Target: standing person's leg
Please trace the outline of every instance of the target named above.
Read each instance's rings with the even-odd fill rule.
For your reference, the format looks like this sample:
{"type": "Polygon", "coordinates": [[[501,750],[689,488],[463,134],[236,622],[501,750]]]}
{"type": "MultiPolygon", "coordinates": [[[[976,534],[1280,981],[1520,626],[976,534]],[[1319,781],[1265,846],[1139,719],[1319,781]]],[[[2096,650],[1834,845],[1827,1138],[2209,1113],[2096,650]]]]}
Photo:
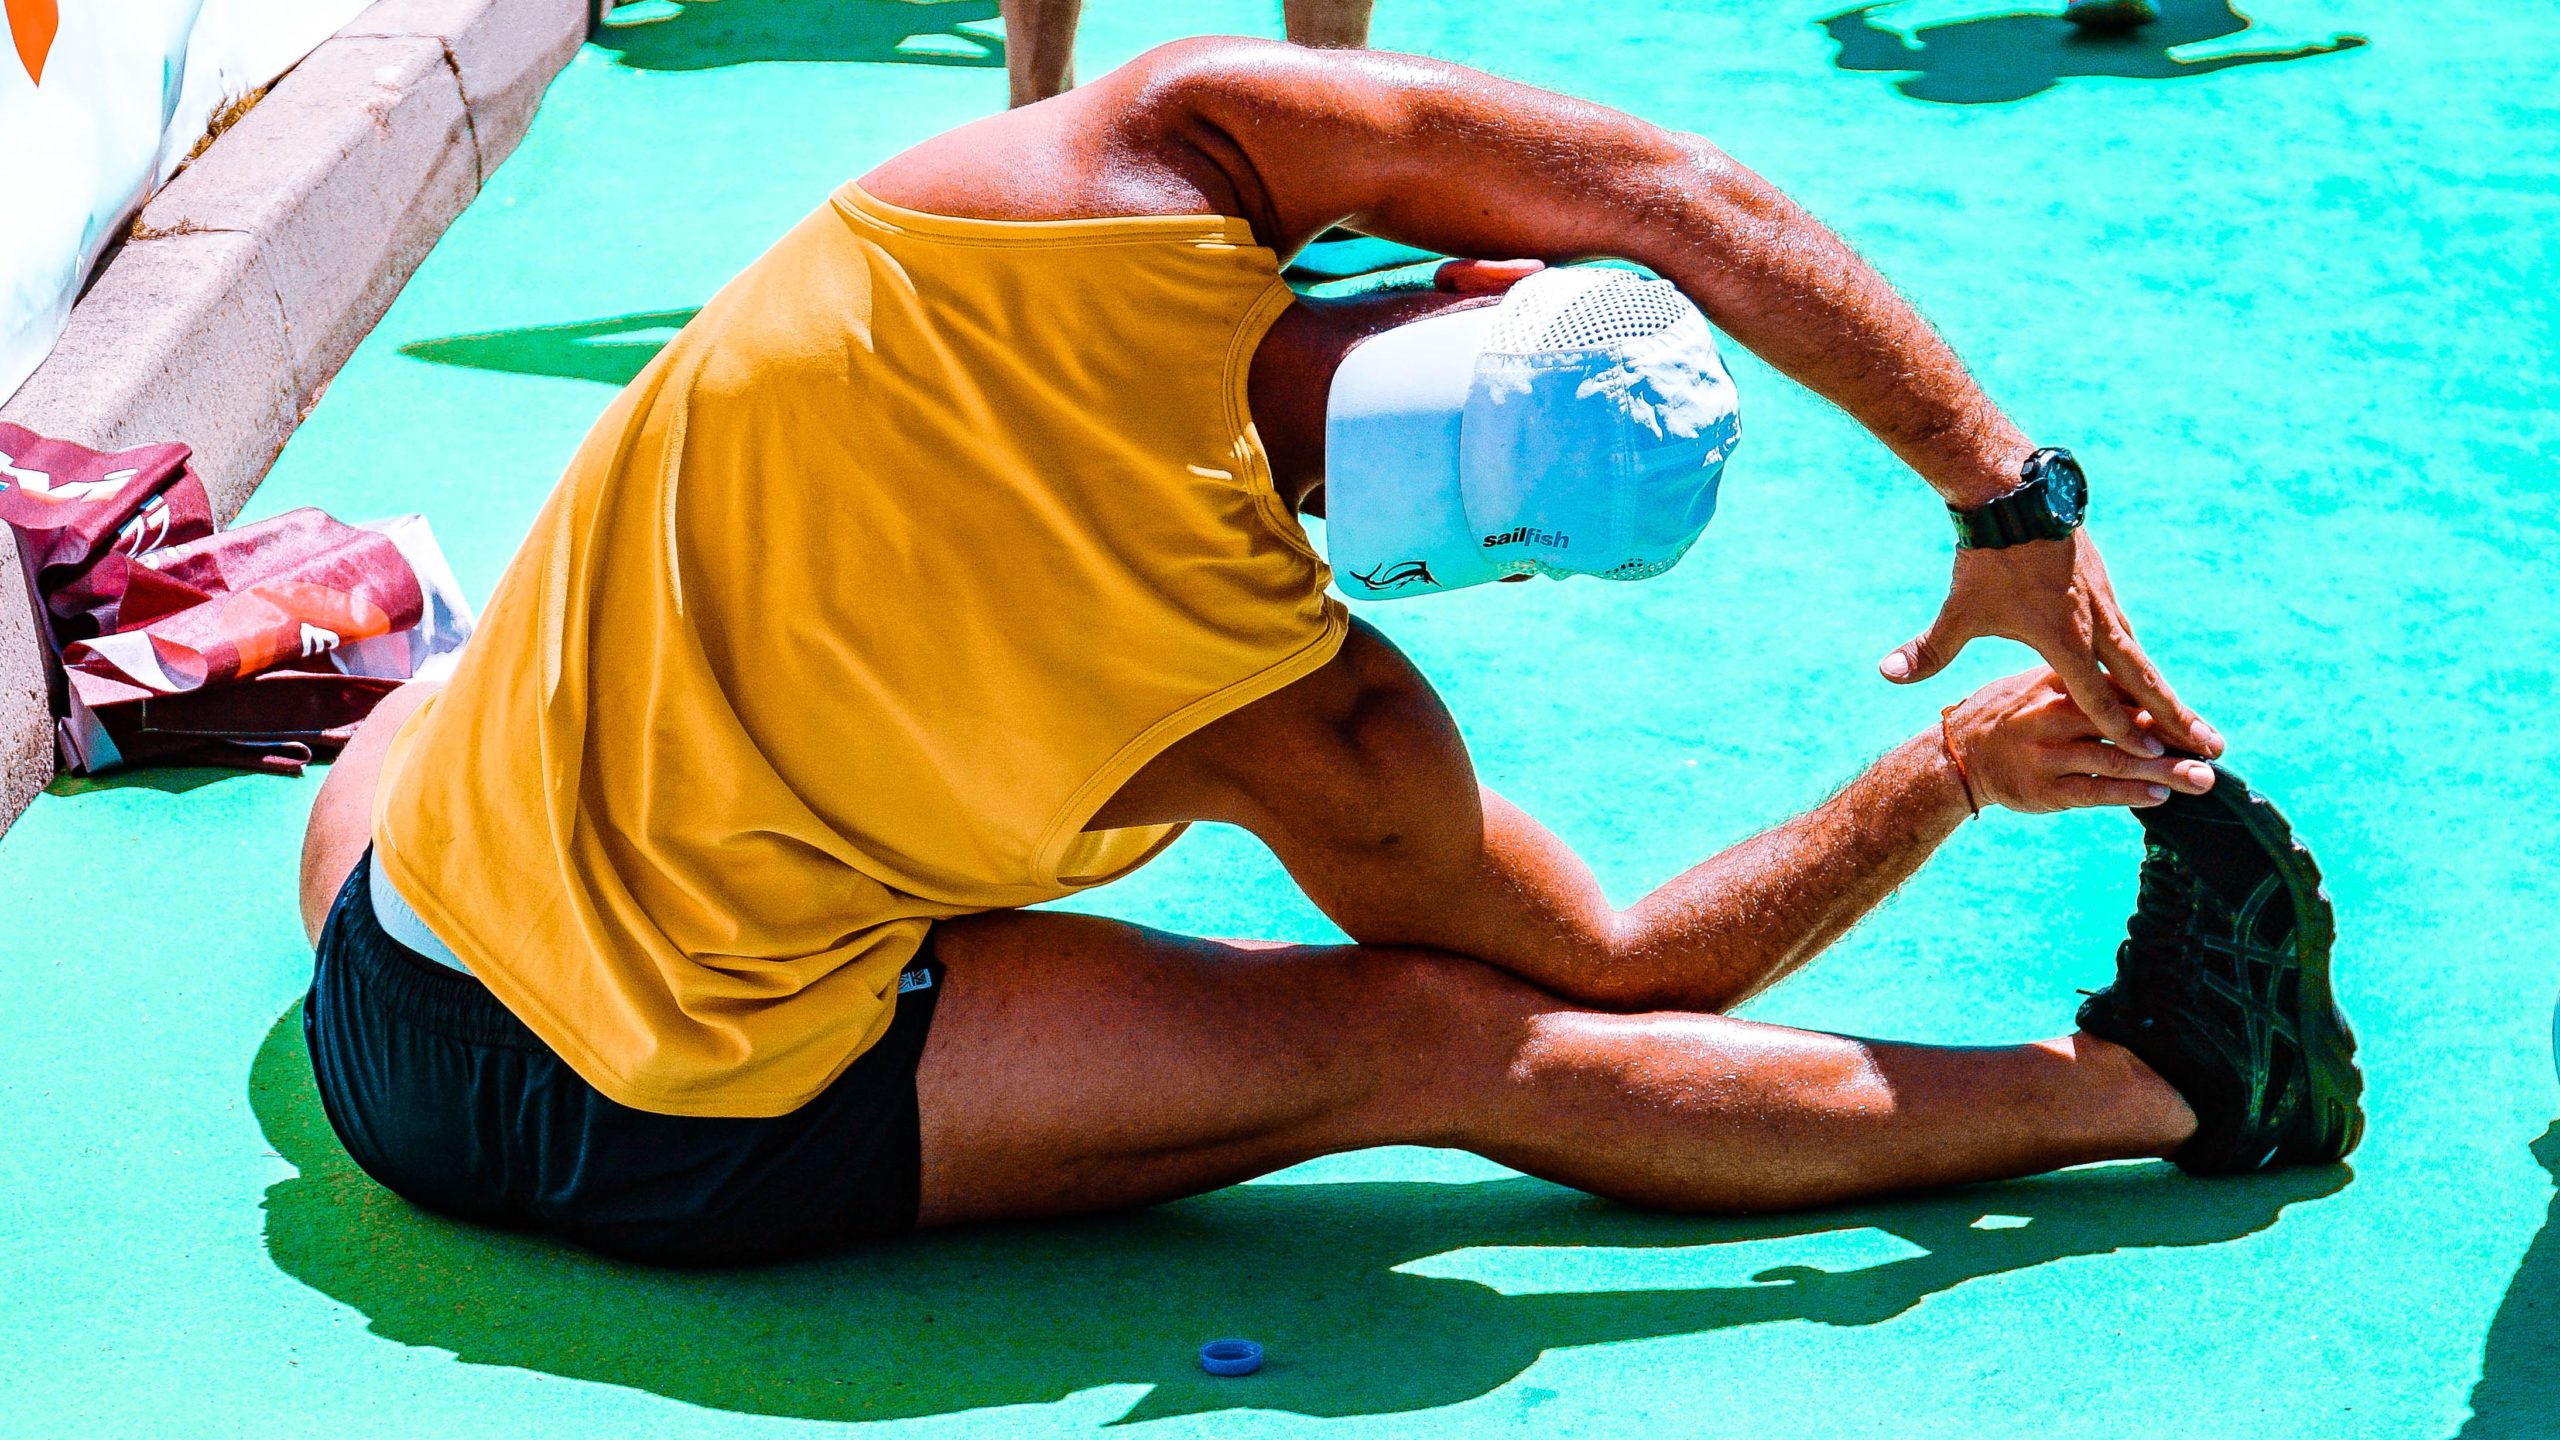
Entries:
{"type": "Polygon", "coordinates": [[[1367,48],[1373,0],[1284,0],[1283,9],[1286,38],[1292,43],[1313,48],[1356,49],[1367,48]]]}
{"type": "MultiPolygon", "coordinates": [[[[1284,31],[1289,42],[1310,48],[1366,49],[1374,0],[1283,0],[1284,31]]],[[[1336,224],[1319,235],[1310,245],[1357,243],[1368,240],[1358,232],[1336,224]]],[[[1412,259],[1426,258],[1425,252],[1413,252],[1412,259]]],[[[1389,247],[1391,256],[1405,247],[1389,247]]]]}
{"type": "MultiPolygon", "coordinates": [[[[1082,0],[1002,0],[1001,11],[1005,24],[1010,106],[1019,107],[1060,94],[1073,86],[1073,49],[1082,0]]],[[[1284,27],[1291,42],[1315,48],[1357,49],[1366,47],[1373,0],[1284,0],[1284,27]]]]}
{"type": "Polygon", "coordinates": [[[1010,107],[1021,107],[1062,93],[1073,86],[1073,53],[1082,0],[1001,0],[1001,13],[1004,24],[1010,107]]]}
{"type": "Polygon", "coordinates": [[[1088,917],[1034,912],[973,917],[937,926],[935,948],[948,973],[920,1070],[924,1224],[1108,1210],[1198,1193],[1332,1152],[1393,1142],[1460,1147],[1541,1176],[1635,1203],[1677,1210],[1759,1210],[1818,1204],[1899,1189],[2021,1175],[2099,1159],[2166,1155],[2195,1125],[2180,1096],[2126,1051],[2084,1035],[2003,1049],[1963,1049],[1881,1044],[1692,1013],[1613,1015],[1581,1009],[1482,964],[1433,952],[1363,947],[1260,947],[1193,940],[1088,917]]]}

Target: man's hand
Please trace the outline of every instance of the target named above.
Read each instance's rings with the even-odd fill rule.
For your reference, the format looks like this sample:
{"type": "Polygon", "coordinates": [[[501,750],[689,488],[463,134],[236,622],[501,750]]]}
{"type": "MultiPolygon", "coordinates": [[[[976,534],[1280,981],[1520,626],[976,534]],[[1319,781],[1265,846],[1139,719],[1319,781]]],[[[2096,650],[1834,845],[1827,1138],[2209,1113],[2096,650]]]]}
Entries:
{"type": "Polygon", "coordinates": [[[2083,529],[2066,540],[2034,541],[1999,549],[1958,549],[1949,596],[1926,632],[1885,657],[1879,668],[1887,679],[1909,685],[1939,673],[1974,637],[1997,636],[2025,643],[2046,659],[2062,688],[2106,740],[2136,756],[2158,757],[2167,742],[2205,756],[2219,756],[2225,747],[2221,736],[2178,699],[2143,652],[2114,594],[2094,542],[2083,529]]]}
{"type": "Polygon", "coordinates": [[[2201,795],[2214,784],[2211,766],[2194,759],[2136,754],[2104,738],[2052,669],[2041,668],[1992,683],[1962,702],[1947,719],[1945,741],[1959,758],[1976,802],[2032,814],[2099,806],[2149,806],[2164,802],[2172,790],[2201,795]]]}

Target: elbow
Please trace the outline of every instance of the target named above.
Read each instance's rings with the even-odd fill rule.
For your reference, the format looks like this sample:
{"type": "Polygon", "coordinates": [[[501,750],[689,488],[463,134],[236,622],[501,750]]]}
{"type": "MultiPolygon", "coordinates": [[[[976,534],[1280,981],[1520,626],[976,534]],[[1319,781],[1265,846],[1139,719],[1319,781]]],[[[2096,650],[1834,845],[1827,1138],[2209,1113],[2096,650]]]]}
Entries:
{"type": "Polygon", "coordinates": [[[1701,136],[1678,131],[1668,135],[1670,146],[1658,163],[1657,172],[1664,202],[1689,212],[1691,233],[1711,237],[1710,243],[1728,245],[1777,236],[1803,215],[1782,191],[1701,136]]]}
{"type": "Polygon", "coordinates": [[[1628,1014],[1677,1009],[1699,1011],[1699,997],[1666,982],[1665,967],[1649,942],[1645,928],[1631,913],[1612,910],[1598,924],[1575,968],[1579,978],[1573,998],[1598,1010],[1628,1014]]]}
{"type": "Polygon", "coordinates": [[[1667,148],[1658,161],[1670,181],[1688,193],[1731,203],[1777,194],[1774,187],[1703,136],[1688,132],[1667,132],[1667,148]]]}
{"type": "Polygon", "coordinates": [[[1633,912],[1611,912],[1579,973],[1586,977],[1572,998],[1595,1009],[1627,1014],[1663,1011],[1723,1015],[1751,997],[1756,988],[1734,977],[1755,972],[1755,966],[1727,964],[1696,953],[1696,946],[1684,946],[1682,955],[1666,955],[1647,923],[1633,912]]]}

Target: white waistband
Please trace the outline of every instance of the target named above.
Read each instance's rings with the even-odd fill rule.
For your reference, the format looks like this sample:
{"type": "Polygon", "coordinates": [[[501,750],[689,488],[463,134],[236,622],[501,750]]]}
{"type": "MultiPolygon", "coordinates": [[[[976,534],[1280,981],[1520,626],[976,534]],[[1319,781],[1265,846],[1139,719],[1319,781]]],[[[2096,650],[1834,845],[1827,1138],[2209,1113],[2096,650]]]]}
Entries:
{"type": "Polygon", "coordinates": [[[410,904],[402,898],[388,877],[377,855],[369,867],[369,888],[371,901],[379,925],[390,937],[425,957],[467,974],[469,969],[446,944],[436,936],[410,904]]]}

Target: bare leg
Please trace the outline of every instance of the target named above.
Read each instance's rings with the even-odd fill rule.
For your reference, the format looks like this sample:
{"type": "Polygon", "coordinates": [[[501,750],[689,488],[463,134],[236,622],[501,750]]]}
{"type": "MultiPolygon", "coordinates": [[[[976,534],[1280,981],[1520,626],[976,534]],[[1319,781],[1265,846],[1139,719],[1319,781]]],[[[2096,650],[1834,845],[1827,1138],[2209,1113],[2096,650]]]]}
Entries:
{"type": "Polygon", "coordinates": [[[443,685],[441,681],[408,683],[382,699],[332,765],[315,801],[306,832],[300,872],[301,909],[308,937],[315,941],[330,905],[370,841],[370,815],[378,774],[393,736],[416,707],[443,685]]]}
{"type": "Polygon", "coordinates": [[[1367,47],[1373,0],[1283,0],[1285,34],[1292,43],[1315,48],[1358,49],[1367,47]]]}
{"type": "Polygon", "coordinates": [[[1010,106],[1019,107],[1061,94],[1073,86],[1073,51],[1082,0],[1001,0],[1001,14],[1004,22],[1010,106]]]}
{"type": "Polygon", "coordinates": [[[2125,1051],[2085,1036],[1995,1050],[1886,1045],[1690,1013],[1615,1015],[1581,1009],[1485,965],[1432,952],[1363,947],[1271,947],[1203,942],[1082,916],[1014,912],[949,921],[935,931],[949,975],[918,1079],[923,1126],[923,1219],[929,1224],[1107,1210],[1197,1193],[1331,1152],[1393,1142],[1461,1147],[1546,1178],[1647,1206],[1689,1211],[1748,1211],[1818,1204],[1893,1190],[2021,1175],[2099,1159],[2157,1156],[2177,1147],[2194,1125],[2182,1099],[2125,1051]]]}
{"type": "MultiPolygon", "coordinates": [[[[1284,31],[1289,42],[1312,48],[1367,49],[1373,0],[1283,0],[1284,31]]],[[[1360,232],[1338,224],[1325,230],[1317,239],[1338,241],[1356,237],[1360,232]]]]}

